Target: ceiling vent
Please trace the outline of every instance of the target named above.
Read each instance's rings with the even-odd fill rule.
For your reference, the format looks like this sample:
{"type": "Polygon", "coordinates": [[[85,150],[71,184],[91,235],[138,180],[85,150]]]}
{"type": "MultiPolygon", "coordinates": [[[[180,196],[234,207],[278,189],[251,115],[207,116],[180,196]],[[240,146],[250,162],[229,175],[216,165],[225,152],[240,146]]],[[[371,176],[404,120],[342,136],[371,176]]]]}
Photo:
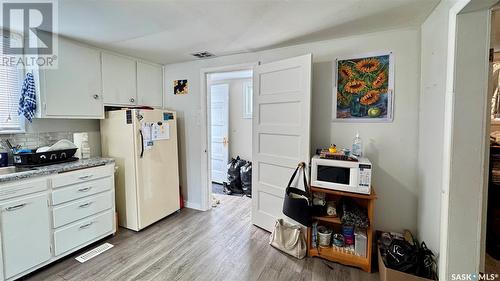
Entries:
{"type": "Polygon", "coordinates": [[[215,56],[215,55],[211,53],[206,51],[204,51],[200,52],[191,54],[193,56],[199,58],[207,58],[215,56]]]}

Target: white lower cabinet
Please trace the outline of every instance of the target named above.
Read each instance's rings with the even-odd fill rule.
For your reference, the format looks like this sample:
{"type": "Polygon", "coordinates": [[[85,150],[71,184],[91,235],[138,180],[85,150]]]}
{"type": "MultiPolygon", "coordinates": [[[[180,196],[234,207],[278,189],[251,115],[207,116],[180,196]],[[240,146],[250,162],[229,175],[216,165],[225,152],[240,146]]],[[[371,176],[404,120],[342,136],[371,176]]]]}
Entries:
{"type": "Polygon", "coordinates": [[[1,213],[2,246],[4,265],[5,279],[9,278],[51,259],[50,242],[50,224],[49,217],[48,196],[46,192],[41,194],[29,196],[7,202],[0,205],[1,213]]]}
{"type": "Polygon", "coordinates": [[[70,253],[74,252],[115,232],[114,165],[107,165],[99,167],[90,168],[29,180],[0,184],[0,198],[0,239],[1,243],[0,268],[0,280],[15,280],[70,253]]]}

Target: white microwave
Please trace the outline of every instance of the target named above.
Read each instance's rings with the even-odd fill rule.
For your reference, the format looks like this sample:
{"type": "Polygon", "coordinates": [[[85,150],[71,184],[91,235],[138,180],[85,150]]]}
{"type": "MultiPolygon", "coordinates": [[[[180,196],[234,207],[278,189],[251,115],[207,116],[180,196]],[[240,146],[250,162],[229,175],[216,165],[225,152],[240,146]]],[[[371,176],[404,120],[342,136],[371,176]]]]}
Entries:
{"type": "Polygon", "coordinates": [[[365,194],[371,194],[371,183],[372,163],[366,158],[359,158],[358,162],[341,160],[325,159],[320,158],[319,155],[315,155],[312,159],[311,168],[311,185],[316,187],[335,190],[365,194]]]}

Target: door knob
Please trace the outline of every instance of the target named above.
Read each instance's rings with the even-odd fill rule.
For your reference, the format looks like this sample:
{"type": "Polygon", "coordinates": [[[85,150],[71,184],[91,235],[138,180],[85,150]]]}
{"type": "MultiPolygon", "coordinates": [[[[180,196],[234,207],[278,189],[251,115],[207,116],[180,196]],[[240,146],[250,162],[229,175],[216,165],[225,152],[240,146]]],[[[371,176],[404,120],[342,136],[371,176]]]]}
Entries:
{"type": "Polygon", "coordinates": [[[223,142],[224,146],[228,145],[229,141],[228,141],[227,137],[223,137],[223,142]]]}

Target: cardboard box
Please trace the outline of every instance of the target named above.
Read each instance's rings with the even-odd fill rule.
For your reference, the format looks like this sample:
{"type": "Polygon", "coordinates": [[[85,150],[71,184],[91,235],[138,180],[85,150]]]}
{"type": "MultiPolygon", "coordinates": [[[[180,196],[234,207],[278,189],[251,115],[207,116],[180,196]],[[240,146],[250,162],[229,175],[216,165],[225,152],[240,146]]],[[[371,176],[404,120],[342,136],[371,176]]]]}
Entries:
{"type": "Polygon", "coordinates": [[[401,280],[408,281],[434,281],[431,279],[429,279],[409,274],[399,271],[391,269],[386,267],[382,259],[380,252],[380,248],[378,248],[378,262],[380,281],[403,281],[401,280]]]}

